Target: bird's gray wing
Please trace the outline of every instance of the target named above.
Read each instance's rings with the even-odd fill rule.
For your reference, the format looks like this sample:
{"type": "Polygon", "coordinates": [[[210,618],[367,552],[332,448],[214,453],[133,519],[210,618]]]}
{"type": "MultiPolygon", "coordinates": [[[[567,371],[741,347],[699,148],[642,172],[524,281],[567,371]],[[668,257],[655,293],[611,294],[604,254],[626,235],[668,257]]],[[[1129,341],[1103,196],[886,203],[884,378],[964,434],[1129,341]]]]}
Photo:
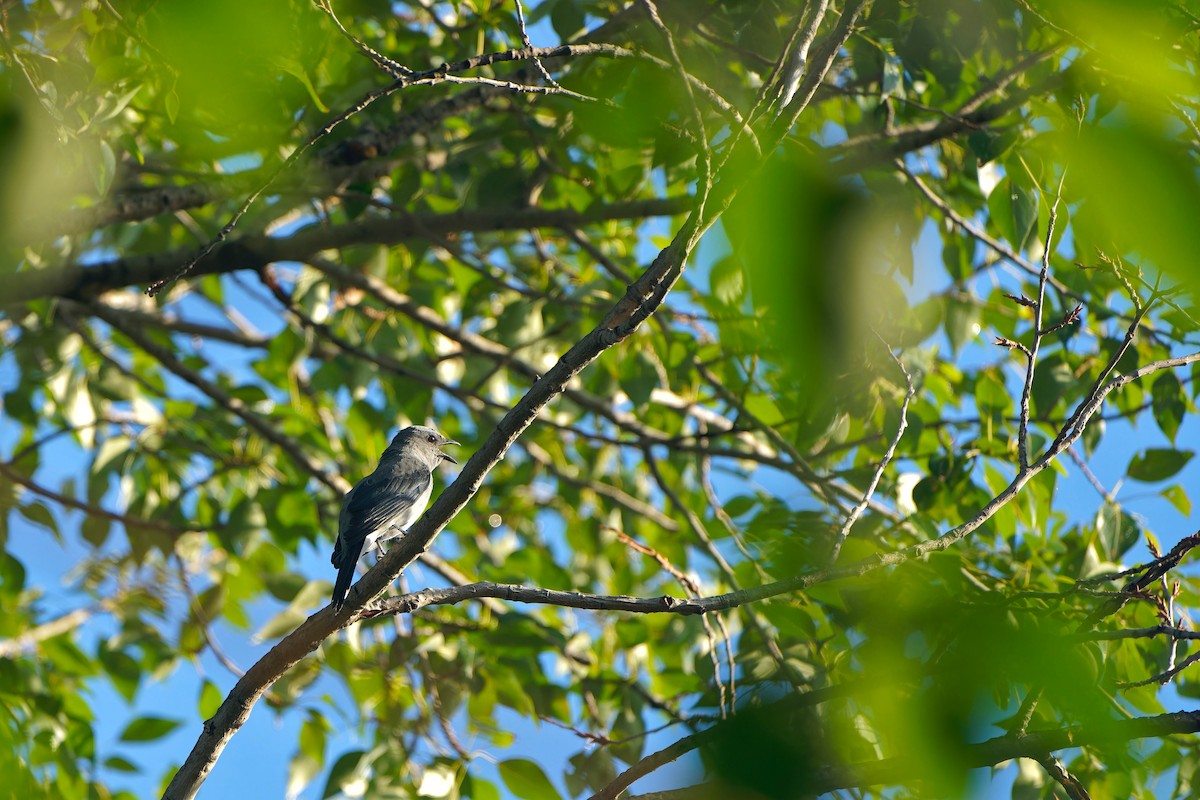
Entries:
{"type": "Polygon", "coordinates": [[[432,475],[427,466],[415,460],[410,464],[402,463],[386,474],[374,473],[365,480],[370,485],[359,487],[348,501],[345,508],[347,529],[361,529],[361,539],[391,523],[404,511],[412,507],[426,495],[432,484],[432,475]]]}
{"type": "Polygon", "coordinates": [[[390,524],[403,512],[422,500],[431,488],[432,476],[428,466],[416,459],[405,458],[396,463],[380,468],[357,484],[345,498],[339,518],[339,535],[330,561],[339,569],[334,592],[334,606],[340,608],[352,581],[354,569],[366,538],[374,532],[390,524]]]}

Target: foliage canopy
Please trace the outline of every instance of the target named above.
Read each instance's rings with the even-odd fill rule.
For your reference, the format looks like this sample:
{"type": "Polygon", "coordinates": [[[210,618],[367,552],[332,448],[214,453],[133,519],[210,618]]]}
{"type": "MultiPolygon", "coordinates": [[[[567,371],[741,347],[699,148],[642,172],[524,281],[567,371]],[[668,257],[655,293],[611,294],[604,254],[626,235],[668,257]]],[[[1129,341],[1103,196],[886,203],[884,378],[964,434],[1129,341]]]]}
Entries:
{"type": "Polygon", "coordinates": [[[1200,541],[1189,528],[1198,346],[1194,285],[1200,209],[1200,11],[1195,4],[1081,0],[657,0],[144,2],[36,0],[0,5],[0,338],[0,542],[0,779],[26,796],[119,796],[131,782],[190,798],[250,714],[277,714],[295,735],[290,762],[269,765],[301,796],[611,798],[626,790],[671,789],[669,797],[960,796],[979,788],[984,766],[1019,797],[1193,797],[1199,725],[1190,626],[1200,586],[1181,564],[1200,541]],[[462,471],[438,475],[442,496],[333,614],[328,560],[342,494],[371,468],[397,426],[430,421],[462,444],[462,471]],[[99,737],[94,691],[102,685],[130,703],[117,743],[99,737]],[[1145,484],[1176,512],[1153,534],[1123,484],[1145,484]],[[161,710],[144,708],[145,687],[184,674],[197,694],[161,710]],[[190,737],[166,768],[138,764],[131,744],[190,737]],[[263,644],[245,674],[220,646],[230,640],[263,644]],[[554,745],[536,761],[509,751],[525,736],[554,745]],[[684,756],[702,767],[686,782],[661,767],[684,756]],[[65,586],[43,563],[67,559],[65,586]]]}

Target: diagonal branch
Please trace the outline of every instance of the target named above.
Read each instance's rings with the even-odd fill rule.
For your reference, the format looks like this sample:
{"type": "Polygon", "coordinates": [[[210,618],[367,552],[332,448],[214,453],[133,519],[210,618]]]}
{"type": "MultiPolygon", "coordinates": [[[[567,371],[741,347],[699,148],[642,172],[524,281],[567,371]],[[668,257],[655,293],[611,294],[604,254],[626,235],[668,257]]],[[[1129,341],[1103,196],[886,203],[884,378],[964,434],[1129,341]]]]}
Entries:
{"type": "MultiPolygon", "coordinates": [[[[194,797],[229,741],[246,722],[253,707],[269,686],[338,629],[361,617],[366,604],[384,592],[404,568],[430,547],[434,538],[479,490],[485,477],[547,405],[562,394],[571,380],[603,354],[628,338],[657,311],[682,274],[685,262],[702,237],[756,171],[739,169],[721,177],[702,215],[692,211],[674,237],[599,324],[560,357],[555,365],[530,388],[522,399],[503,417],[475,454],[465,463],[456,480],[446,488],[395,547],[352,588],[340,613],[328,607],[314,614],[255,663],[235,685],[212,718],[207,721],[191,752],[165,789],[163,798],[173,800],[194,797]]],[[[820,66],[805,78],[820,83],[856,19],[867,3],[861,0],[845,10],[837,35],[844,38],[823,43],[825,58],[816,60],[820,66]]],[[[764,151],[769,153],[779,141],[775,139],[764,151]]]]}

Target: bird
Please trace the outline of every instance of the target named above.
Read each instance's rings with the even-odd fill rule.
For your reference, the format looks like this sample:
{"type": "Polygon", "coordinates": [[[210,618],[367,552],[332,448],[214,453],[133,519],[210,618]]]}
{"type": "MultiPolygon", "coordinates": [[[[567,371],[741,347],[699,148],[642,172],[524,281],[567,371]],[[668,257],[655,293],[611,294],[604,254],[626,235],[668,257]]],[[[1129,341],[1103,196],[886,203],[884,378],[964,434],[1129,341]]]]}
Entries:
{"type": "Polygon", "coordinates": [[[330,562],[339,570],[331,598],[335,611],[340,611],[352,581],[357,562],[374,544],[401,536],[424,511],[432,494],[433,473],[443,460],[458,464],[455,459],[440,449],[446,445],[459,445],[429,426],[410,426],[399,431],[382,454],[375,470],[356,484],[344,497],[338,521],[338,534],[330,562]]]}

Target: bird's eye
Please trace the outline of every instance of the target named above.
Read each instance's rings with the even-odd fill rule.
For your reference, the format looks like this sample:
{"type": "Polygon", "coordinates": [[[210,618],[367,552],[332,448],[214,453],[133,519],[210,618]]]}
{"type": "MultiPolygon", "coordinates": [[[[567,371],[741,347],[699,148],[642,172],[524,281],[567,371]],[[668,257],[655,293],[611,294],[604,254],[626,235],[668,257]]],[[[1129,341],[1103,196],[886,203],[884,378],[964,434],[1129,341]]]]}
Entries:
{"type": "Polygon", "coordinates": [[[427,436],[427,441],[430,443],[436,443],[436,437],[431,434],[427,436]]]}

